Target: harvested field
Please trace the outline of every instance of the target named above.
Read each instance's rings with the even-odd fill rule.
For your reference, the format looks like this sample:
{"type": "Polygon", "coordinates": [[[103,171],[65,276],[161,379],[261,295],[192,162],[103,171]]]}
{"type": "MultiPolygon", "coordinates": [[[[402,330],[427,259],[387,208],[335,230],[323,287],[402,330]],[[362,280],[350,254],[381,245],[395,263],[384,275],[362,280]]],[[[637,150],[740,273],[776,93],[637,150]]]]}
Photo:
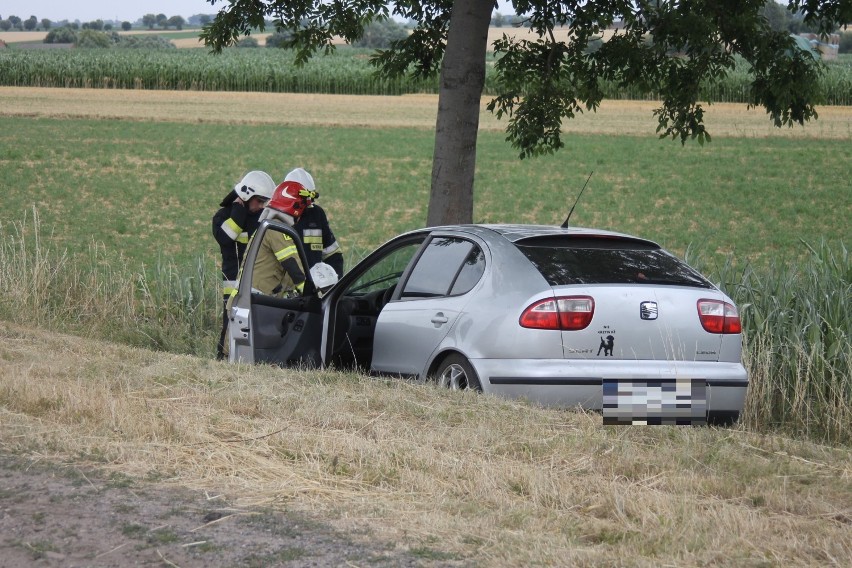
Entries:
{"type": "MultiPolygon", "coordinates": [[[[181,38],[177,39],[169,39],[178,49],[189,48],[205,48],[203,42],[198,38],[181,38]]],[[[249,36],[257,40],[260,46],[265,46],[266,39],[272,34],[269,33],[256,33],[249,36]]],[[[343,42],[334,42],[338,44],[343,42]]]]}
{"type": "Polygon", "coordinates": [[[47,33],[43,31],[21,32],[22,31],[8,32],[0,31],[0,39],[10,44],[15,43],[25,43],[43,41],[47,33]]]}
{"type": "MultiPolygon", "coordinates": [[[[66,118],[93,118],[200,123],[267,124],[434,129],[438,99],[436,95],[374,96],[262,93],[80,89],[0,87],[0,116],[20,116],[66,118]]],[[[706,107],[705,121],[712,136],[756,137],[774,137],[852,139],[852,107],[830,106],[819,108],[820,119],[801,127],[775,129],[763,110],[746,108],[743,104],[719,103],[706,107]]],[[[659,103],[654,101],[612,101],[603,102],[597,112],[584,114],[564,123],[563,131],[573,133],[655,136],[656,121],[652,114],[659,103]]],[[[489,99],[484,99],[479,129],[487,131],[502,131],[507,126],[484,108],[489,99]]]]}
{"type": "MultiPolygon", "coordinates": [[[[6,31],[8,32],[0,31],[0,39],[8,43],[24,43],[39,42],[44,40],[48,32],[44,31],[6,31]]],[[[176,34],[184,34],[186,31],[170,30],[157,30],[137,29],[128,31],[116,30],[111,30],[123,35],[162,35],[167,37],[176,34]]],[[[176,42],[179,40],[171,40],[176,42]]]]}
{"type": "MultiPolygon", "coordinates": [[[[516,28],[509,26],[503,27],[490,27],[488,34],[488,46],[505,35],[519,39],[534,40],[538,38],[529,28],[516,28]]],[[[0,32],[0,39],[10,43],[23,42],[21,43],[42,41],[47,33],[43,31],[23,32],[0,32]]],[[[185,31],[169,30],[157,30],[138,29],[129,31],[118,31],[123,35],[138,35],[153,34],[167,36],[184,32],[185,31]]],[[[171,40],[179,48],[187,48],[204,47],[196,38],[181,38],[171,40]]],[[[553,31],[557,40],[564,41],[569,35],[569,28],[559,28],[553,31]]],[[[262,46],[270,33],[256,33],[250,36],[256,38],[262,46]]],[[[338,38],[334,43],[343,45],[343,41],[338,38]]],[[[610,36],[613,32],[607,32],[606,37],[610,36]]]]}
{"type": "MultiPolygon", "coordinates": [[[[488,31],[488,45],[491,46],[493,42],[505,36],[512,37],[518,40],[536,41],[539,37],[535,32],[528,28],[523,27],[517,28],[510,26],[502,27],[490,27],[488,31]]],[[[557,41],[567,41],[570,35],[570,28],[566,27],[559,27],[554,29],[553,33],[554,37],[557,41]]],[[[600,36],[603,39],[609,39],[615,32],[612,30],[608,30],[600,36]]]]}

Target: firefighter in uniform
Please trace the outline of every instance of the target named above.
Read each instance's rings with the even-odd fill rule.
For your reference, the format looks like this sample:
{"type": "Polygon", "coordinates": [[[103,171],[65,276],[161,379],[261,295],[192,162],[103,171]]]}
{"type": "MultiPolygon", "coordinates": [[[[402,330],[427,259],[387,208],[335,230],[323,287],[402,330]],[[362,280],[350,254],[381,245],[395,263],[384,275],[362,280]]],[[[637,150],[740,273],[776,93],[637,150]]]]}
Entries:
{"type": "MultiPolygon", "coordinates": [[[[299,256],[296,244],[289,236],[281,232],[269,230],[265,233],[256,257],[252,273],[252,288],[264,294],[279,297],[285,297],[294,293],[301,294],[306,278],[299,256]]],[[[292,228],[307,208],[307,199],[303,194],[304,188],[300,183],[293,181],[283,181],[274,191],[272,197],[266,205],[260,217],[260,221],[268,219],[281,221],[292,228]]]]}
{"type": "Polygon", "coordinates": [[[250,171],[242,178],[222,201],[212,220],[212,229],[214,237],[220,246],[221,259],[223,306],[222,328],[217,346],[217,359],[224,359],[224,344],[227,325],[227,301],[236,288],[236,281],[240,267],[249,239],[259,225],[259,218],[266,203],[270,198],[276,186],[271,176],[261,171],[250,171]]]}
{"type": "Polygon", "coordinates": [[[295,224],[294,228],[302,239],[310,268],[321,262],[328,264],[333,268],[340,278],[344,273],[344,259],[342,250],[330,227],[326,213],[316,202],[319,196],[312,176],[302,168],[296,168],[287,174],[284,181],[296,181],[304,187],[303,196],[307,198],[308,207],[295,224]]]}
{"type": "MultiPolygon", "coordinates": [[[[252,269],[252,291],[280,298],[294,297],[303,294],[306,277],[296,244],[291,237],[278,230],[267,230],[264,234],[257,251],[252,269]]],[[[265,220],[276,220],[292,228],[309,207],[305,187],[294,181],[285,181],[277,186],[259,218],[259,223],[265,220]]],[[[313,282],[319,293],[336,283],[337,277],[332,267],[321,262],[313,266],[311,272],[313,282]]],[[[238,293],[234,287],[225,309],[230,312],[233,300],[238,293]]],[[[230,340],[225,345],[225,357],[229,354],[230,340]]],[[[245,267],[240,268],[241,276],[245,267]]]]}

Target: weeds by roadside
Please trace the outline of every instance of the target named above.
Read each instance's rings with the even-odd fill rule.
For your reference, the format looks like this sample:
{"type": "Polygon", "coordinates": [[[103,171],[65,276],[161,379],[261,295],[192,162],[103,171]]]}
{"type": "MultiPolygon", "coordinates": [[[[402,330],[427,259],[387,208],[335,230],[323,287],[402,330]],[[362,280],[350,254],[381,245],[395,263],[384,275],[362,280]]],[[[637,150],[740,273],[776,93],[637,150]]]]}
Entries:
{"type": "Polygon", "coordinates": [[[21,221],[0,225],[0,279],[4,284],[4,293],[0,302],[0,319],[93,338],[106,339],[140,347],[201,356],[212,356],[215,346],[220,305],[219,274],[200,257],[191,266],[177,266],[162,260],[152,267],[135,272],[121,255],[108,253],[102,243],[90,242],[87,256],[73,258],[53,245],[52,235],[42,230],[37,209],[33,209],[21,221]]]}
{"type": "Polygon", "coordinates": [[[787,432],[806,435],[813,439],[845,443],[852,442],[852,297],[852,260],[842,243],[835,251],[823,242],[815,246],[804,244],[810,253],[802,262],[787,263],[780,259],[771,263],[768,269],[758,270],[749,265],[737,270],[731,262],[720,270],[720,278],[739,307],[743,326],[745,362],[748,368],[751,382],[745,417],[747,426],[756,430],[767,431],[777,428],[787,432]]]}

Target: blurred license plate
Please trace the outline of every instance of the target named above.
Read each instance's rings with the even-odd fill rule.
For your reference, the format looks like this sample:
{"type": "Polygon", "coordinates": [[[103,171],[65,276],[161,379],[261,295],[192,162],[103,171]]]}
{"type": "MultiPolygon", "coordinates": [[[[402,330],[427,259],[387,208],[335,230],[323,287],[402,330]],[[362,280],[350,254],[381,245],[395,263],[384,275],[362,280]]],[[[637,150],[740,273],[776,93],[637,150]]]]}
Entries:
{"type": "Polygon", "coordinates": [[[652,425],[702,425],[706,423],[707,404],[706,381],[702,379],[679,378],[663,380],[625,380],[603,379],[603,423],[607,425],[633,425],[637,424],[652,425]]]}

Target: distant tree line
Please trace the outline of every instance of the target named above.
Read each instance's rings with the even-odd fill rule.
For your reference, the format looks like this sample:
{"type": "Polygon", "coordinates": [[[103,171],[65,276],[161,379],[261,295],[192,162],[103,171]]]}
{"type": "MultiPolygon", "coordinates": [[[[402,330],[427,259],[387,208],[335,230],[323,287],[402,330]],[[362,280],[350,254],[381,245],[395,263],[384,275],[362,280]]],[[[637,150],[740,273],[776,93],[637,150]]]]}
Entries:
{"type": "Polygon", "coordinates": [[[212,21],[213,16],[206,14],[198,14],[190,17],[188,21],[181,16],[167,16],[163,14],[146,14],[133,23],[126,21],[119,22],[115,21],[105,21],[100,19],[88,22],[62,20],[57,23],[45,18],[40,20],[35,16],[31,16],[26,20],[14,15],[4,18],[0,15],[0,31],[48,31],[55,27],[64,27],[74,30],[85,30],[110,31],[119,26],[124,32],[136,27],[146,27],[151,30],[155,27],[166,30],[171,28],[181,30],[186,25],[202,26],[212,21]]]}
{"type": "Polygon", "coordinates": [[[92,29],[75,30],[68,27],[62,27],[51,30],[44,39],[44,43],[53,44],[73,44],[79,48],[117,48],[140,49],[173,49],[177,47],[165,37],[153,35],[121,35],[114,31],[103,31],[92,29]]]}
{"type": "MultiPolygon", "coordinates": [[[[762,10],[762,15],[766,18],[773,30],[780,31],[786,30],[793,34],[806,33],[819,33],[816,23],[810,25],[804,22],[804,16],[800,13],[792,13],[787,6],[780,4],[774,0],[766,0],[762,10]]],[[[495,12],[491,20],[491,26],[496,27],[529,27],[529,21],[515,15],[505,15],[495,12]]],[[[844,31],[839,29],[835,31],[844,31]]]]}
{"type": "MultiPolygon", "coordinates": [[[[0,31],[16,30],[23,31],[49,31],[54,28],[63,28],[69,30],[56,33],[45,42],[50,43],[76,43],[78,30],[89,30],[110,32],[117,26],[125,32],[137,27],[166,30],[171,29],[182,30],[185,25],[204,26],[212,21],[214,15],[196,14],[186,20],[181,16],[170,16],[148,13],[133,23],[128,21],[112,22],[99,19],[89,22],[53,22],[48,19],[38,19],[34,15],[25,20],[13,15],[5,19],[0,16],[0,31]]],[[[402,24],[389,18],[388,20],[374,22],[366,28],[363,36],[352,45],[357,47],[388,48],[393,41],[403,39],[409,28],[416,26],[417,22],[412,21],[402,24]]],[[[766,0],[762,13],[774,30],[795,33],[815,33],[819,31],[804,22],[801,15],[789,11],[787,7],[772,0],[766,0]]],[[[529,22],[516,15],[505,15],[495,11],[490,24],[495,27],[529,27],[529,22]]],[[[266,47],[288,47],[289,33],[276,32],[269,36],[265,43],[266,47]]],[[[852,53],[852,32],[839,30],[841,39],[839,53],[852,53]]],[[[258,47],[259,43],[255,38],[248,36],[237,42],[236,47],[258,47]]],[[[274,21],[265,21],[266,28],[275,30],[274,21]]]]}
{"type": "Polygon", "coordinates": [[[169,17],[162,13],[160,14],[147,14],[142,17],[142,24],[150,30],[154,30],[155,25],[165,30],[173,27],[178,30],[182,30],[186,22],[182,16],[173,16],[169,17]]]}

